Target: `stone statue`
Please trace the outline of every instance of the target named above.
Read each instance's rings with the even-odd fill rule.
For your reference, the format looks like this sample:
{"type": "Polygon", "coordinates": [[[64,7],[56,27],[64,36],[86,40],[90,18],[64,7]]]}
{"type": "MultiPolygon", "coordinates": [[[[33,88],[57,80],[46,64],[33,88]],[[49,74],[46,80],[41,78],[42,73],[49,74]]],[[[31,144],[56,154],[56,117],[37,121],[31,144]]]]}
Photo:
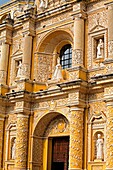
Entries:
{"type": "Polygon", "coordinates": [[[48,0],[40,0],[39,9],[43,9],[47,8],[48,4],[48,0]]]}
{"type": "Polygon", "coordinates": [[[62,69],[60,63],[60,58],[58,56],[57,61],[57,65],[55,66],[55,70],[53,76],[52,75],[52,80],[62,80],[63,78],[62,73],[62,69]]]}
{"type": "Polygon", "coordinates": [[[15,159],[15,155],[16,147],[16,139],[14,139],[12,147],[11,152],[12,159],[15,159]]]}
{"type": "Polygon", "coordinates": [[[103,139],[101,138],[101,134],[98,134],[97,136],[98,138],[96,142],[97,152],[97,159],[103,159],[103,139]]]}
{"type": "Polygon", "coordinates": [[[20,60],[18,65],[17,68],[18,69],[17,72],[17,78],[20,78],[22,74],[22,61],[20,60]]]}
{"type": "Polygon", "coordinates": [[[97,47],[97,58],[103,58],[104,56],[104,44],[102,39],[99,39],[99,41],[97,47]]]}

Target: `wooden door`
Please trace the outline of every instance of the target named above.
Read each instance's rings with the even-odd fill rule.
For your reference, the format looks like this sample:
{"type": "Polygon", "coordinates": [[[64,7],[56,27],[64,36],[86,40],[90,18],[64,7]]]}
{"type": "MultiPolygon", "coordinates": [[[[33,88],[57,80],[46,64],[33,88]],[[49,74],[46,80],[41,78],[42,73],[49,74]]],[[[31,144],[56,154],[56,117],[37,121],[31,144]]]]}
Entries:
{"type": "Polygon", "coordinates": [[[52,140],[52,170],[68,170],[68,166],[69,154],[69,137],[54,137],[52,140]]]}

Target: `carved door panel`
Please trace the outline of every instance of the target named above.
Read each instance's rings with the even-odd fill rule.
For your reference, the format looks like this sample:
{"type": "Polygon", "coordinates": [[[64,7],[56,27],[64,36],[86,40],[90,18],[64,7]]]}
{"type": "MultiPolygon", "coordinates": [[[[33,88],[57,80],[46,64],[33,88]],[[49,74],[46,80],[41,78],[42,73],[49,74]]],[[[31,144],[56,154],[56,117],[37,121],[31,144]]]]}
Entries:
{"type": "Polygon", "coordinates": [[[52,144],[52,170],[68,170],[68,166],[69,154],[69,137],[55,137],[54,139],[53,137],[52,144]]]}

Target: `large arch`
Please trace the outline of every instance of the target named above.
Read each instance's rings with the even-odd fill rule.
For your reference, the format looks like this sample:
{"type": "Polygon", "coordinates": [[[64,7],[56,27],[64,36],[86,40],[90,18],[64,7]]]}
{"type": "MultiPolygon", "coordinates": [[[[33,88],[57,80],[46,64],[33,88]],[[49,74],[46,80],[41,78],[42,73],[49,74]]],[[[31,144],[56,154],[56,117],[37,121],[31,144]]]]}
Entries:
{"type": "MultiPolygon", "coordinates": [[[[35,80],[36,78],[36,81],[38,76],[38,81],[45,82],[49,79],[53,77],[52,76],[54,72],[55,67],[57,63],[57,58],[59,57],[60,53],[60,51],[64,45],[69,44],[71,44],[72,50],[73,48],[73,35],[69,28],[64,30],[62,29],[55,29],[46,34],[44,32],[43,38],[41,38],[40,42],[37,43],[37,47],[36,52],[37,55],[35,55],[37,63],[37,75],[36,73],[35,80]],[[42,74],[41,70],[43,70],[43,74],[42,74]],[[39,64],[40,66],[39,68],[38,66],[39,64]],[[43,75],[43,77],[41,76],[43,75]]],[[[65,74],[65,73],[63,74],[64,76],[65,74]]],[[[65,80],[65,75],[64,77],[65,80]]]]}
{"type": "Polygon", "coordinates": [[[49,113],[44,116],[38,121],[33,134],[33,142],[32,159],[32,169],[35,170],[35,169],[42,170],[47,169],[47,163],[48,141],[49,137],[69,136],[69,122],[65,116],[60,113],[56,112],[53,112],[49,113]]]}
{"type": "Polygon", "coordinates": [[[57,47],[59,50],[59,46],[61,47],[67,43],[71,43],[69,44],[73,45],[73,36],[72,32],[68,29],[66,30],[60,29],[58,30],[54,30],[50,32],[43,38],[42,39],[38,46],[37,50],[38,52],[49,53],[54,53],[56,50],[57,47]]]}

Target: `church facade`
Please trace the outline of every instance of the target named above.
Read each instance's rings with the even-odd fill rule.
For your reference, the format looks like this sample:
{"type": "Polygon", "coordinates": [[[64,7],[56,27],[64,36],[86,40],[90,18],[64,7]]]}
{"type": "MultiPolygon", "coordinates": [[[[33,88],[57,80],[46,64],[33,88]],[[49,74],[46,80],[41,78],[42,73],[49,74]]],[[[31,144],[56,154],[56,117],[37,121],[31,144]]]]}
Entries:
{"type": "Polygon", "coordinates": [[[0,7],[0,170],[98,170],[113,170],[113,21],[113,0],[31,0],[11,0],[0,7]]]}

